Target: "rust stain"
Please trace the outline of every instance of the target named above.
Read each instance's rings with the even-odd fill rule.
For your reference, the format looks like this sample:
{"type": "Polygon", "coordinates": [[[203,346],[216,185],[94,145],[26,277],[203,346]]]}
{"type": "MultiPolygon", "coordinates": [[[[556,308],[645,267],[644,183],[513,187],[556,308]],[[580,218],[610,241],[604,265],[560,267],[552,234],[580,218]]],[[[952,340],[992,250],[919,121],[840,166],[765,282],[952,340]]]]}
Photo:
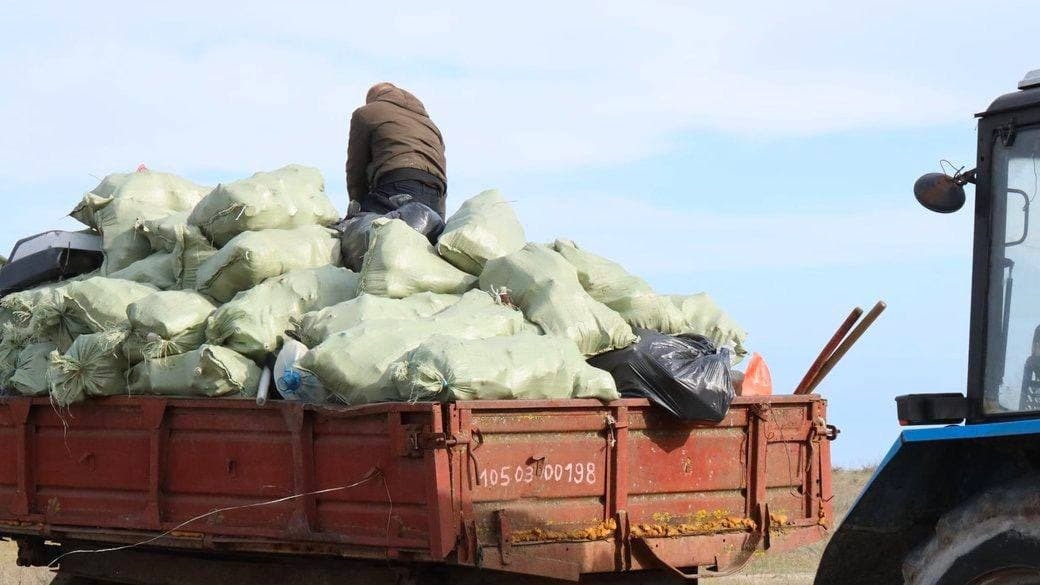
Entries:
{"type": "Polygon", "coordinates": [[[57,497],[53,497],[48,500],[47,507],[48,514],[55,514],[60,513],[61,509],[62,509],[60,501],[57,497]]]}
{"type": "Polygon", "coordinates": [[[677,525],[663,524],[640,524],[632,527],[631,534],[636,537],[648,538],[673,537],[706,534],[713,534],[721,532],[744,530],[753,530],[758,525],[750,518],[730,517],[703,523],[685,523],[677,525]]]}
{"type": "Polygon", "coordinates": [[[819,515],[818,524],[821,526],[829,528],[830,524],[830,520],[822,510],[819,515]]]}
{"type": "Polygon", "coordinates": [[[42,528],[43,525],[35,523],[23,521],[9,520],[0,521],[0,525],[4,526],[19,527],[37,527],[42,528]]]}
{"type": "Polygon", "coordinates": [[[616,532],[617,528],[616,521],[612,519],[589,527],[567,530],[550,530],[542,528],[512,532],[511,543],[549,542],[572,541],[583,541],[602,540],[612,537],[616,532]]]}
{"type": "Polygon", "coordinates": [[[631,533],[633,537],[647,538],[673,537],[743,530],[754,530],[757,525],[753,519],[732,515],[726,510],[700,510],[688,517],[688,521],[679,523],[673,523],[673,516],[665,513],[657,513],[652,516],[654,523],[642,523],[632,527],[631,533]]]}
{"type": "Polygon", "coordinates": [[[685,475],[692,475],[692,461],[689,457],[684,454],[681,461],[682,473],[685,475]]]}
{"type": "Polygon", "coordinates": [[[669,523],[673,518],[672,514],[665,512],[656,512],[652,516],[654,523],[658,523],[662,524],[669,523]]]}

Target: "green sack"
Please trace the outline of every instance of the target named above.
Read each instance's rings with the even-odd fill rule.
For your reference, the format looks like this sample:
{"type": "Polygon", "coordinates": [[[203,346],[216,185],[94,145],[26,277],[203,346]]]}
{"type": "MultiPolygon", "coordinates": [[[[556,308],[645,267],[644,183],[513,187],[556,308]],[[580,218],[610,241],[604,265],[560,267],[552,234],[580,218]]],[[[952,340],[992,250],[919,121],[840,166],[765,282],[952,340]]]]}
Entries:
{"type": "Polygon", "coordinates": [[[305,354],[298,363],[298,368],[314,374],[329,393],[344,404],[355,405],[398,400],[398,394],[392,383],[389,369],[392,364],[402,359],[407,353],[438,332],[438,326],[431,321],[397,320],[373,320],[361,323],[345,331],[335,333],[305,354]]]}
{"type": "MultiPolygon", "coordinates": [[[[153,251],[160,252],[172,252],[177,242],[179,228],[188,226],[187,221],[191,211],[181,211],[156,219],[139,221],[134,225],[135,230],[145,237],[153,251]]],[[[195,232],[202,236],[201,230],[194,226],[190,226],[195,232]]]]}
{"type": "Polygon", "coordinates": [[[437,255],[436,251],[426,238],[401,220],[380,218],[373,222],[370,248],[364,258],[361,273],[361,292],[392,298],[402,298],[423,292],[430,292],[446,294],[460,294],[474,287],[477,278],[456,268],[437,255]]]}
{"type": "Polygon", "coordinates": [[[567,337],[576,343],[583,354],[591,356],[613,349],[625,348],[637,339],[631,328],[620,315],[585,292],[574,268],[562,256],[546,246],[528,243],[523,249],[507,256],[489,261],[480,277],[480,289],[496,292],[507,292],[510,299],[521,309],[528,320],[540,326],[545,333],[567,337]]]}
{"type": "Polygon", "coordinates": [[[400,399],[412,401],[430,401],[595,398],[606,401],[620,399],[613,377],[608,372],[589,366],[575,344],[568,338],[528,334],[479,340],[467,340],[440,335],[430,338],[391,368],[393,380],[400,399]]]}
{"type": "Polygon", "coordinates": [[[48,360],[47,378],[51,397],[58,406],[65,407],[92,397],[110,396],[127,393],[127,372],[129,365],[123,354],[122,344],[128,333],[124,330],[115,330],[79,336],[64,355],[57,351],[50,352],[48,360]]]}
{"type": "Polygon", "coordinates": [[[552,247],[576,269],[580,283],[591,297],[618,312],[632,327],[656,330],[668,334],[682,333],[685,325],[685,319],[682,313],[668,298],[655,294],[652,288],[645,280],[630,274],[618,264],[601,256],[583,250],[570,240],[558,239],[552,247]]]}
{"type": "Polygon", "coordinates": [[[221,247],[243,232],[273,229],[289,229],[310,225],[331,225],[339,219],[339,214],[326,195],[323,178],[317,169],[299,165],[289,165],[271,172],[260,172],[247,179],[219,185],[195,207],[188,219],[190,225],[198,226],[216,246],[221,247]]]}
{"type": "Polygon", "coordinates": [[[464,202],[456,213],[449,218],[437,244],[437,252],[447,261],[470,274],[479,275],[488,260],[508,255],[521,249],[527,243],[524,230],[511,206],[497,190],[487,190],[464,202]]]}
{"type": "Polygon", "coordinates": [[[107,278],[99,276],[75,282],[56,290],[64,305],[63,310],[70,315],[72,319],[86,326],[96,334],[113,329],[125,329],[127,324],[127,308],[132,303],[153,294],[157,289],[153,286],[116,278],[107,278]]]}
{"type": "Polygon", "coordinates": [[[17,327],[26,328],[30,327],[33,315],[36,309],[41,303],[53,301],[52,291],[66,287],[73,280],[47,284],[23,291],[9,294],[0,299],[0,307],[7,312],[12,323],[17,327]]]}
{"type": "Polygon", "coordinates": [[[129,375],[129,390],[131,394],[144,394],[172,396],[220,397],[232,395],[244,397],[256,396],[262,370],[249,359],[229,349],[211,345],[203,345],[198,349],[175,356],[147,360],[133,367],[129,375]]]}
{"type": "Polygon", "coordinates": [[[202,264],[218,252],[198,230],[189,226],[180,226],[176,231],[177,240],[172,253],[174,261],[173,269],[178,288],[186,290],[196,290],[198,283],[198,273],[202,264]]]}
{"type": "Polygon", "coordinates": [[[94,332],[92,327],[73,314],[63,290],[57,289],[51,289],[35,306],[31,320],[27,328],[35,342],[49,341],[54,343],[59,351],[67,351],[76,337],[94,332]]]}
{"type": "Polygon", "coordinates": [[[747,333],[722,310],[707,293],[699,293],[694,295],[675,295],[667,297],[683,312],[686,322],[683,333],[692,333],[705,336],[717,346],[731,346],[734,351],[734,363],[738,363],[748,352],[743,345],[747,337],[747,333]]]}
{"type": "Polygon", "coordinates": [[[216,253],[216,248],[211,244],[198,227],[186,224],[189,212],[181,212],[156,220],[138,222],[135,229],[147,238],[153,250],[157,252],[170,252],[172,259],[172,272],[176,281],[175,287],[179,289],[194,290],[197,286],[197,274],[200,266],[216,253]]]}
{"type": "Polygon", "coordinates": [[[160,252],[148,256],[131,264],[127,267],[110,274],[110,278],[126,280],[144,284],[149,284],[161,290],[171,289],[177,287],[177,279],[175,273],[175,259],[172,253],[160,252]]]}
{"type": "Polygon", "coordinates": [[[330,306],[355,296],[357,292],[357,274],[347,269],[331,266],[324,266],[319,268],[299,270],[271,279],[239,295],[216,311],[210,319],[206,331],[206,336],[209,343],[228,347],[258,361],[263,360],[267,354],[278,351],[284,339],[284,332],[292,327],[292,320],[312,311],[330,306]]]}
{"type": "Polygon", "coordinates": [[[204,343],[207,320],[217,307],[206,297],[194,291],[164,291],[151,294],[129,305],[127,309],[127,314],[130,330],[123,347],[125,355],[131,364],[135,364],[147,358],[157,358],[181,354],[198,348],[204,343]]]}
{"type": "Polygon", "coordinates": [[[249,289],[268,279],[294,270],[339,264],[340,247],[335,231],[319,226],[309,226],[289,230],[273,229],[246,232],[236,237],[199,266],[197,277],[197,290],[221,302],[228,302],[238,293],[249,289]]]}
{"type": "Polygon", "coordinates": [[[95,213],[95,219],[102,236],[102,247],[104,254],[104,261],[101,268],[101,274],[110,275],[129,266],[135,262],[146,257],[152,253],[152,249],[147,239],[135,229],[135,225],[141,220],[158,218],[168,214],[170,210],[143,205],[132,199],[113,199],[95,213]]]}
{"type": "Polygon", "coordinates": [[[428,318],[417,320],[398,320],[392,319],[364,321],[347,330],[331,334],[326,340],[309,351],[300,361],[300,367],[314,374],[328,391],[344,403],[352,405],[398,400],[398,396],[391,380],[390,366],[430,337],[441,334],[463,339],[485,339],[494,337],[536,332],[536,328],[525,321],[522,314],[514,309],[494,303],[490,296],[480,291],[469,291],[458,303],[428,318]]]}
{"type": "Polygon", "coordinates": [[[0,330],[0,388],[7,388],[9,380],[16,370],[18,357],[22,350],[30,343],[31,335],[28,329],[11,324],[5,324],[0,330]]]}
{"type": "Polygon", "coordinates": [[[401,299],[393,299],[367,294],[363,294],[353,299],[316,311],[307,313],[293,322],[295,331],[299,339],[308,347],[316,346],[334,333],[346,330],[362,322],[380,319],[415,320],[431,316],[460,301],[460,296],[425,292],[401,299]]]}
{"type": "Polygon", "coordinates": [[[100,274],[108,275],[120,270],[149,255],[152,251],[149,242],[134,228],[140,221],[158,219],[175,212],[188,210],[201,200],[202,196],[209,189],[170,174],[147,171],[110,175],[86,195],[70,215],[101,233],[105,258],[100,274]]]}
{"type": "Polygon", "coordinates": [[[97,222],[96,213],[116,199],[132,200],[138,208],[166,211],[163,215],[174,212],[191,210],[210,189],[174,175],[166,173],[143,170],[131,173],[117,173],[106,176],[95,188],[88,192],[77,206],[69,215],[86,225],[100,231],[101,225],[97,222]]]}
{"type": "Polygon", "coordinates": [[[93,277],[82,281],[71,282],[65,287],[52,291],[51,301],[42,303],[37,307],[30,326],[36,339],[54,340],[60,351],[68,350],[72,342],[78,335],[127,328],[127,309],[130,304],[157,291],[153,286],[120,279],[101,277],[93,277]]]}
{"type": "Polygon", "coordinates": [[[542,334],[538,326],[526,321],[522,312],[515,308],[501,304],[490,294],[480,290],[471,290],[462,296],[460,301],[427,319],[441,326],[443,330],[457,337],[468,339],[480,339],[501,336],[510,336],[522,333],[542,334]]]}
{"type": "Polygon", "coordinates": [[[14,373],[10,377],[8,385],[22,395],[31,396],[45,396],[49,390],[47,374],[49,354],[57,349],[53,343],[46,341],[28,345],[19,352],[14,373]]]}

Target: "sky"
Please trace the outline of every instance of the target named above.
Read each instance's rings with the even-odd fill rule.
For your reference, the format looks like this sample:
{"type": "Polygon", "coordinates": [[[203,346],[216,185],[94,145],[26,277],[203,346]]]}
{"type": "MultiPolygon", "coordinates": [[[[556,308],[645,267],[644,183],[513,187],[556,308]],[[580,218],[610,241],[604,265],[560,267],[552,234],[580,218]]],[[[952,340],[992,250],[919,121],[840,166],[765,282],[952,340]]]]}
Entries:
{"type": "Polygon", "coordinates": [[[67,211],[107,173],[132,171],[139,163],[210,185],[295,162],[321,168],[332,200],[345,211],[344,161],[349,118],[371,84],[388,79],[420,96],[445,136],[449,169],[449,209],[486,188],[499,188],[512,201],[534,242],[564,237],[618,261],[665,293],[709,292],[750,334],[747,345],[770,364],[777,394],[790,392],[849,309],[885,299],[889,309],[818,389],[829,399],[829,420],[844,431],[832,448],[836,465],[876,464],[898,434],[893,397],[905,393],[964,391],[967,354],[972,204],[953,216],[932,214],[915,204],[910,187],[920,174],[939,170],[939,159],[974,166],[975,114],[1040,64],[1035,55],[1036,2],[988,2],[983,16],[977,3],[949,2],[638,2],[269,3],[31,3],[0,0],[0,129],[0,197],[7,216],[0,249],[9,249],[19,237],[53,228],[76,228],[67,211]]]}

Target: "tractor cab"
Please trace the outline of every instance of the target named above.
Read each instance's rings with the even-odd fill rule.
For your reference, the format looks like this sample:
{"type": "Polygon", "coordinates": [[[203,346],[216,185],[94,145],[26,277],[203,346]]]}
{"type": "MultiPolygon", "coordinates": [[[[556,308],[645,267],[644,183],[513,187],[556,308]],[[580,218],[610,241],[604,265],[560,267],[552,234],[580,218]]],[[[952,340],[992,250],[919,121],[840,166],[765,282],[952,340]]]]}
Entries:
{"type": "Polygon", "coordinates": [[[1036,199],[1040,189],[1040,69],[1029,73],[1019,84],[1019,90],[999,97],[979,117],[977,168],[952,174],[931,173],[921,177],[914,186],[915,197],[928,209],[942,213],[956,212],[965,202],[964,185],[975,183],[975,214],[971,319],[967,395],[955,394],[910,395],[897,398],[901,424],[943,424],[964,421],[974,423],[1040,416],[1040,228],[1031,217],[1040,203],[1036,199]]]}
{"type": "Polygon", "coordinates": [[[964,185],[974,183],[975,209],[972,290],[967,393],[910,395],[897,397],[899,419],[903,425],[947,425],[903,430],[828,543],[814,585],[1040,585],[1040,327],[1040,227],[1034,214],[1040,203],[1040,70],[1028,74],[1017,91],[997,98],[979,117],[977,162],[975,170],[922,176],[914,186],[916,198],[930,210],[945,213],[957,211],[965,201],[964,185]]]}

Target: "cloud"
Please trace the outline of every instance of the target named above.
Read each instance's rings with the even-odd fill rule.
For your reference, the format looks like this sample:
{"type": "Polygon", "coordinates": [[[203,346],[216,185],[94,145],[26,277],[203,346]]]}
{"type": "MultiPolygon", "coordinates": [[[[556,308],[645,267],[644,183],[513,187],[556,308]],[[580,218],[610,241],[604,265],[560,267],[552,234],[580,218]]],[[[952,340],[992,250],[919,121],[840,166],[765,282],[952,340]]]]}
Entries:
{"type": "MultiPolygon", "coordinates": [[[[210,169],[247,171],[295,160],[330,169],[341,168],[348,116],[370,82],[390,77],[415,90],[426,102],[447,136],[451,169],[485,176],[614,165],[668,152],[685,133],[707,130],[759,140],[780,136],[935,125],[965,119],[980,101],[957,80],[930,74],[931,63],[869,60],[870,54],[907,39],[869,38],[823,27],[821,19],[849,20],[817,3],[756,9],[753,14],[667,2],[629,4],[534,3],[513,9],[479,2],[446,7],[257,3],[249,12],[216,3],[186,2],[175,10],[147,5],[107,4],[79,8],[41,4],[20,8],[0,28],[8,40],[0,51],[0,69],[12,73],[0,101],[0,118],[8,138],[0,144],[0,178],[25,182],[45,172],[102,173],[143,161],[187,173],[210,169]]],[[[886,22],[873,11],[860,16],[861,30],[875,30],[886,22]]],[[[946,31],[924,31],[920,45],[947,39],[946,31]]]]}
{"type": "Polygon", "coordinates": [[[657,279],[718,271],[767,269],[774,270],[818,268],[852,269],[867,265],[894,265],[932,260],[970,258],[971,212],[938,216],[913,207],[844,210],[831,212],[742,213],[725,214],[677,205],[658,205],[634,198],[598,193],[579,193],[560,197],[534,197],[514,202],[531,240],[548,241],[560,236],[572,239],[584,247],[622,263],[644,277],[657,279]]]}

